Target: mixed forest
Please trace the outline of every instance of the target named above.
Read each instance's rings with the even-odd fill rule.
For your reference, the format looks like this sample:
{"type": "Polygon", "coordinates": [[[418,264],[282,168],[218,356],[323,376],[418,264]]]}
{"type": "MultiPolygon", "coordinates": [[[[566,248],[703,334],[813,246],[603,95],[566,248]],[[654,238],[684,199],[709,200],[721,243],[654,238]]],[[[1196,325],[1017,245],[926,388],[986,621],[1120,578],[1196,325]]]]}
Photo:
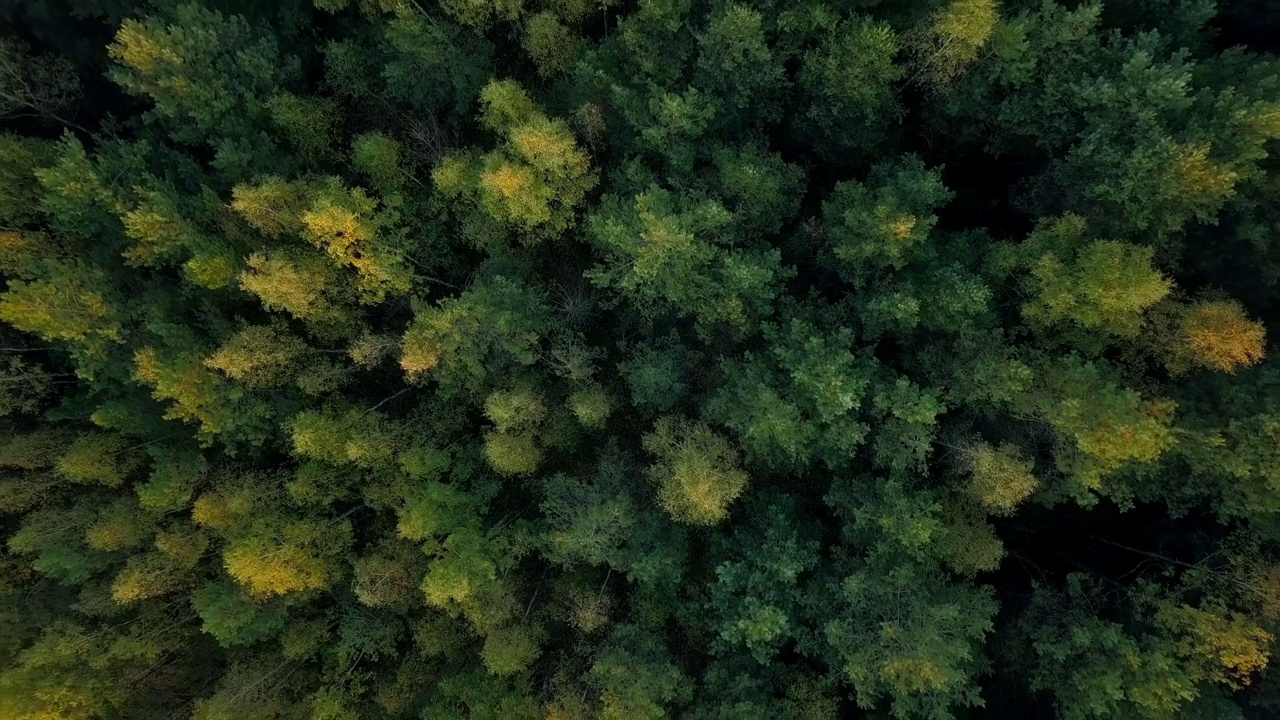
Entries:
{"type": "Polygon", "coordinates": [[[1262,719],[1280,717],[1280,86],[1280,4],[1250,0],[3,0],[0,30],[0,719],[447,720],[970,718],[1262,719]]]}

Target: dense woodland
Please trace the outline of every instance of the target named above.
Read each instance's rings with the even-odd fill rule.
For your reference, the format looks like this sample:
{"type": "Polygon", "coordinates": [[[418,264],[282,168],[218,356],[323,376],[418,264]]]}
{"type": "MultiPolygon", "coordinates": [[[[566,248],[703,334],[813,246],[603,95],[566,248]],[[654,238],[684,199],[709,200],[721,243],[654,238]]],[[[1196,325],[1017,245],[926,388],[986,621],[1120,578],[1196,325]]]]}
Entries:
{"type": "Polygon", "coordinates": [[[198,720],[797,718],[1277,718],[1280,710],[1280,472],[1280,61],[1280,4],[1263,0],[373,0],[6,0],[0,38],[0,719],[191,718],[198,720]]]}

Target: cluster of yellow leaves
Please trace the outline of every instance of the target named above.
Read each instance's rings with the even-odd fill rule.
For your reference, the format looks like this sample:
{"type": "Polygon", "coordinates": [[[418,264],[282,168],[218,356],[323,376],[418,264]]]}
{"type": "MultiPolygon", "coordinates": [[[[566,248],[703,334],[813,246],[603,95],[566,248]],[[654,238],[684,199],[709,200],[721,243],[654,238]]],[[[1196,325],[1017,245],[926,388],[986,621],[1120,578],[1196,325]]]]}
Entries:
{"type": "Polygon", "coordinates": [[[255,253],[250,255],[240,279],[241,285],[245,290],[257,296],[269,310],[283,310],[300,319],[313,319],[323,316],[330,308],[324,291],[333,277],[332,269],[324,258],[314,255],[273,253],[269,254],[255,253]]]}
{"type": "MultiPolygon", "coordinates": [[[[952,680],[941,666],[923,657],[892,657],[884,660],[879,668],[879,676],[886,682],[900,691],[912,693],[928,693],[945,691],[952,680]]],[[[900,632],[898,628],[885,628],[886,640],[899,643],[894,637],[895,633],[900,632]]]]}
{"type": "Polygon", "coordinates": [[[1262,323],[1249,319],[1240,304],[1229,301],[1209,301],[1195,304],[1187,308],[1181,313],[1179,328],[1184,343],[1183,350],[1187,359],[1201,366],[1225,372],[1233,372],[1239,368],[1255,364],[1264,357],[1265,329],[1262,323]]]}
{"type": "Polygon", "coordinates": [[[1173,167],[1173,177],[1179,196],[1189,198],[1218,198],[1230,195],[1238,178],[1238,174],[1230,170],[1215,165],[1209,158],[1210,148],[1207,143],[1180,147],[1175,156],[1173,167]]]}
{"type": "Polygon", "coordinates": [[[253,185],[238,185],[233,188],[231,207],[255,229],[270,238],[277,238],[285,234],[296,233],[300,230],[299,218],[305,207],[300,186],[275,176],[270,176],[253,185]]]}
{"type": "Polygon", "coordinates": [[[182,66],[182,58],[171,48],[156,41],[152,34],[143,24],[133,20],[126,20],[116,34],[115,41],[108,47],[109,57],[145,75],[156,75],[161,69],[182,66]]]}
{"type": "Polygon", "coordinates": [[[155,552],[134,556],[113,581],[111,587],[112,600],[117,604],[124,605],[163,596],[181,588],[180,580],[182,576],[183,569],[164,555],[155,552]]]}
{"type": "Polygon", "coordinates": [[[196,358],[187,356],[164,359],[156,348],[144,347],[136,352],[134,358],[134,378],[152,387],[154,399],[172,401],[163,417],[199,423],[203,431],[210,434],[220,433],[233,418],[221,415],[216,409],[222,405],[220,391],[224,381],[216,374],[210,371],[196,358]]]}
{"type": "Polygon", "coordinates": [[[985,510],[998,515],[1008,515],[1039,486],[1039,481],[1032,472],[1033,462],[1025,458],[1016,446],[1006,443],[995,447],[980,441],[964,451],[962,459],[970,475],[970,483],[965,489],[985,510]]]}
{"type": "MultiPolygon", "coordinates": [[[[270,238],[292,235],[305,240],[326,254],[330,265],[353,268],[357,274],[357,284],[366,301],[380,302],[387,292],[405,292],[411,281],[398,253],[385,237],[384,216],[379,213],[379,202],[360,188],[346,188],[339,179],[333,177],[292,182],[269,176],[255,185],[242,185],[234,188],[231,207],[255,229],[270,238]]],[[[262,298],[269,307],[282,307],[303,319],[320,293],[337,279],[332,267],[320,268],[323,258],[303,260],[300,254],[280,253],[275,258],[291,257],[296,264],[303,265],[311,285],[309,297],[300,297],[303,291],[294,286],[294,279],[283,275],[284,267],[275,268],[275,274],[282,275],[276,287],[265,287],[257,275],[267,274],[264,267],[268,260],[260,253],[249,258],[249,269],[242,277],[242,285],[262,298]]]]}
{"type": "Polygon", "coordinates": [[[140,512],[136,504],[131,500],[126,499],[108,508],[102,512],[97,520],[86,529],[86,544],[92,548],[105,551],[114,551],[136,547],[149,540],[154,532],[154,527],[147,517],[140,512]]]}
{"type": "Polygon", "coordinates": [[[506,143],[481,158],[466,154],[455,154],[443,159],[433,170],[433,180],[441,193],[456,200],[467,199],[466,213],[480,210],[489,217],[519,231],[527,243],[558,235],[573,224],[575,211],[596,183],[586,155],[578,146],[567,124],[545,117],[518,85],[505,81],[489,83],[482,94],[484,124],[504,136],[506,143]]]}
{"type": "Polygon", "coordinates": [[[204,361],[205,367],[218,370],[228,377],[243,382],[250,387],[266,387],[276,385],[286,380],[299,369],[299,363],[309,348],[303,340],[289,333],[283,322],[269,325],[250,325],[241,329],[204,361]]]}
{"type": "Polygon", "coordinates": [[[969,67],[980,59],[982,51],[994,33],[1000,19],[997,0],[953,0],[944,7],[935,12],[913,43],[921,76],[936,87],[944,87],[958,78],[969,67]]]}
{"type": "Polygon", "coordinates": [[[1178,653],[1190,661],[1196,680],[1221,683],[1237,689],[1250,685],[1252,676],[1266,668],[1273,636],[1243,614],[1223,610],[1213,611],[1181,605],[1160,607],[1156,617],[1157,623],[1171,629],[1179,635],[1178,653]]]}
{"type": "Polygon", "coordinates": [[[130,452],[130,441],[123,436],[103,433],[91,433],[82,435],[73,442],[57,460],[55,467],[59,474],[75,483],[100,485],[108,487],[119,487],[128,475],[141,466],[141,460],[130,452]]]}
{"type": "MultiPolygon", "coordinates": [[[[214,530],[228,541],[223,552],[223,565],[229,575],[245,587],[250,597],[260,600],[284,594],[323,589],[332,581],[334,559],[344,553],[349,545],[351,529],[349,523],[310,519],[296,519],[281,512],[280,478],[269,477],[243,477],[197,499],[191,517],[197,525],[214,530]]],[[[185,550],[203,552],[203,547],[197,546],[185,550]]]]}
{"type": "Polygon", "coordinates": [[[224,565],[230,575],[245,586],[252,597],[263,598],[295,592],[320,589],[326,586],[328,575],[325,563],[306,550],[295,545],[281,543],[265,537],[255,537],[250,540],[233,544],[224,554],[224,565]]]}
{"type": "Polygon", "coordinates": [[[104,272],[86,265],[66,263],[50,274],[50,279],[27,281],[13,279],[9,281],[7,292],[0,296],[0,320],[8,323],[20,330],[33,333],[46,340],[83,341],[91,337],[113,340],[120,338],[121,329],[117,310],[97,288],[110,286],[104,272]]]}
{"type": "Polygon", "coordinates": [[[690,524],[711,525],[721,521],[728,515],[728,506],[744,491],[748,477],[739,467],[737,454],[729,442],[701,422],[692,423],[669,417],[659,420],[653,432],[643,437],[644,448],[658,458],[658,463],[650,468],[649,474],[657,482],[661,506],[677,521],[690,524]]]}

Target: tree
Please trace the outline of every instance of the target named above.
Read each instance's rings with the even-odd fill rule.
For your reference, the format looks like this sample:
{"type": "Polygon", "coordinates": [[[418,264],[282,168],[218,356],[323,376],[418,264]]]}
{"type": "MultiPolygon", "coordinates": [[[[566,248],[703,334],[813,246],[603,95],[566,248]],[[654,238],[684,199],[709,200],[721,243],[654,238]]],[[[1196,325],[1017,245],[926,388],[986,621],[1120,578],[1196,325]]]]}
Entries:
{"type": "Polygon", "coordinates": [[[361,188],[346,188],[336,176],[292,183],[271,177],[257,186],[238,185],[234,188],[232,207],[256,229],[269,237],[291,235],[301,238],[326,254],[336,265],[352,268],[357,274],[356,286],[364,302],[380,302],[388,292],[401,293],[409,289],[409,278],[391,226],[394,216],[361,188]]]}
{"type": "Polygon", "coordinates": [[[1266,331],[1262,324],[1249,318],[1239,303],[1226,300],[1203,300],[1192,304],[1178,307],[1174,312],[1173,328],[1167,333],[1173,337],[1165,338],[1166,365],[1174,372],[1185,372],[1190,365],[1230,373],[1263,360],[1266,331]]]}
{"type": "Polygon", "coordinates": [[[284,624],[280,605],[256,605],[246,597],[243,589],[226,580],[205,585],[192,594],[192,603],[203,624],[202,630],[213,637],[223,647],[252,644],[274,637],[284,624]]]}
{"type": "Polygon", "coordinates": [[[881,268],[901,269],[913,256],[921,252],[937,219],[935,212],[952,197],[937,172],[927,169],[919,159],[908,157],[896,163],[876,165],[866,183],[849,181],[837,184],[830,198],[822,205],[830,248],[843,269],[853,277],[881,268]]]}
{"type": "MultiPolygon", "coordinates": [[[[31,226],[39,219],[40,187],[35,171],[52,163],[55,156],[55,145],[47,141],[5,133],[0,135],[0,197],[6,201],[0,213],[0,223],[3,227],[16,230],[31,226]]],[[[9,243],[25,243],[21,235],[6,233],[5,247],[8,252],[16,254],[17,248],[9,243]]],[[[6,261],[6,272],[12,272],[7,266],[6,261]]]]}
{"type": "Polygon", "coordinates": [[[0,43],[0,116],[9,118],[30,115],[53,120],[73,128],[82,129],[72,121],[62,115],[81,98],[82,90],[73,65],[66,58],[34,55],[22,41],[14,38],[4,38],[0,43]]]}
{"type": "Polygon", "coordinates": [[[545,540],[545,554],[550,560],[569,566],[584,562],[593,565],[607,564],[611,567],[620,563],[622,549],[631,528],[639,521],[635,498],[627,491],[626,481],[633,469],[618,458],[606,453],[601,456],[594,477],[578,481],[561,474],[548,480],[541,507],[548,524],[545,540]]]}
{"type": "Polygon", "coordinates": [[[7,291],[0,296],[0,319],[20,330],[35,334],[45,340],[83,343],[89,350],[100,351],[103,344],[118,339],[122,331],[119,311],[113,303],[114,299],[107,273],[99,267],[83,262],[51,262],[44,266],[41,278],[28,281],[15,279],[10,281],[7,291]]]}
{"type": "Polygon", "coordinates": [[[269,387],[287,380],[298,371],[298,367],[309,349],[303,340],[290,334],[282,323],[265,326],[246,325],[203,362],[205,366],[219,371],[230,378],[243,382],[250,387],[269,387]]]}
{"type": "Polygon", "coordinates": [[[818,45],[803,54],[798,84],[802,91],[803,109],[799,117],[800,131],[821,149],[867,151],[882,139],[900,112],[894,83],[904,76],[904,69],[894,62],[902,43],[888,24],[861,17],[854,17],[825,29],[818,45]],[[856,63],[852,71],[847,64],[852,57],[856,63]]]}
{"type": "Polygon", "coordinates": [[[152,707],[146,695],[148,681],[139,682],[130,678],[143,678],[148,667],[159,660],[185,637],[186,633],[174,633],[167,637],[148,636],[140,623],[131,628],[97,631],[76,623],[62,621],[46,627],[36,642],[24,650],[13,666],[0,675],[0,696],[6,699],[6,708],[19,717],[52,716],[80,720],[135,708],[152,707]]]}
{"type": "Polygon", "coordinates": [[[698,36],[698,57],[694,73],[694,84],[720,99],[722,109],[730,124],[744,124],[757,115],[767,117],[777,115],[777,108],[773,96],[784,87],[783,67],[769,47],[764,30],[764,17],[758,12],[742,5],[728,5],[712,14],[705,32],[698,36]]]}
{"type": "Polygon", "coordinates": [[[712,650],[722,655],[742,645],[761,664],[772,662],[782,647],[799,637],[803,624],[800,598],[804,593],[800,576],[816,566],[818,544],[810,537],[812,528],[803,521],[796,505],[773,504],[756,510],[757,516],[764,515],[763,527],[753,528],[725,545],[735,558],[719,563],[715,569],[715,583],[709,591],[708,609],[715,614],[718,634],[712,645],[712,650]],[[738,555],[745,548],[750,548],[750,555],[738,555]]]}
{"type": "Polygon", "coordinates": [[[240,442],[259,443],[266,437],[272,412],[266,404],[232,385],[220,375],[207,368],[197,353],[186,353],[165,357],[156,347],[143,347],[134,355],[134,376],[137,381],[151,387],[155,400],[171,401],[164,418],[196,423],[201,440],[207,442],[219,436],[230,445],[240,442]]]}
{"type": "Polygon", "coordinates": [[[1155,461],[1175,443],[1171,423],[1174,404],[1166,400],[1147,399],[1137,392],[1119,385],[1109,377],[1104,365],[1086,362],[1077,357],[1069,357],[1045,369],[1043,389],[1028,394],[1027,399],[1034,404],[1026,406],[1049,424],[1061,439],[1061,446],[1055,454],[1058,466],[1070,477],[1071,492],[1079,499],[1087,502],[1091,492],[1104,492],[1103,478],[1131,462],[1148,463],[1155,461]]]}
{"type": "MultiPolygon", "coordinates": [[[[483,156],[455,155],[445,158],[434,170],[433,179],[438,190],[456,203],[462,203],[460,211],[465,216],[483,213],[530,244],[555,236],[573,226],[576,209],[597,182],[585,155],[578,147],[566,123],[546,117],[514,81],[490,82],[481,93],[483,123],[489,130],[502,136],[506,143],[483,156]]],[[[473,241],[482,246],[491,241],[483,235],[483,226],[472,225],[469,229],[473,241]]]]}
{"type": "Polygon", "coordinates": [[[304,249],[254,254],[247,258],[244,271],[240,274],[240,286],[260,299],[266,308],[273,311],[284,310],[299,319],[314,322],[323,326],[327,324],[341,324],[345,319],[345,309],[341,305],[341,294],[337,289],[335,268],[323,255],[304,249]]]}
{"type": "Polygon", "coordinates": [[[547,78],[566,72],[572,64],[578,51],[577,39],[552,11],[542,11],[528,18],[525,23],[522,45],[536,65],[539,75],[547,78]]]}
{"type": "Polygon", "coordinates": [[[169,17],[152,16],[123,22],[109,51],[111,58],[119,64],[112,69],[111,78],[129,92],[149,98],[154,104],[150,115],[169,124],[174,138],[190,142],[208,142],[233,128],[243,135],[266,115],[268,98],[298,71],[297,61],[281,54],[273,37],[254,33],[246,19],[238,16],[228,17],[190,2],[174,7],[169,17]]]}
{"type": "Polygon", "coordinates": [[[964,450],[961,460],[970,479],[963,489],[986,510],[994,514],[1009,514],[1037,488],[1039,481],[1032,472],[1033,465],[1016,446],[1006,443],[996,447],[984,442],[979,442],[964,450]]]}
{"type": "Polygon", "coordinates": [[[665,716],[664,704],[680,699],[689,692],[688,679],[670,662],[667,649],[660,641],[637,627],[619,626],[612,634],[609,645],[592,666],[590,672],[591,681],[600,694],[602,717],[610,719],[627,717],[642,718],[657,718],[665,716]]]}
{"type": "Polygon", "coordinates": [[[918,69],[917,74],[934,87],[944,88],[955,81],[968,67],[980,59],[980,55],[1000,20],[997,3],[993,0],[954,0],[933,14],[926,26],[920,29],[912,49],[918,69]]]}
{"type": "Polygon", "coordinates": [[[650,480],[658,486],[659,499],[664,509],[677,521],[692,524],[716,524],[727,516],[729,504],[741,494],[747,482],[747,475],[737,467],[737,453],[727,441],[713,432],[704,424],[667,416],[659,420],[651,433],[644,436],[644,447],[658,462],[649,469],[650,480]]]}
{"type": "Polygon", "coordinates": [[[651,315],[667,312],[693,316],[703,324],[723,323],[741,327],[764,314],[776,291],[776,285],[789,275],[776,250],[732,249],[731,214],[717,201],[679,195],[654,187],[636,196],[633,203],[614,196],[605,199],[602,210],[591,218],[591,233],[610,262],[590,269],[589,277],[598,288],[614,288],[631,297],[641,311],[651,315]]]}
{"type": "Polygon", "coordinates": [[[1149,621],[1135,628],[1099,616],[1098,608],[1105,609],[1100,586],[1081,574],[1072,573],[1063,589],[1039,588],[1021,624],[1033,651],[1034,664],[1028,668],[1033,689],[1054,691],[1061,715],[1074,718],[1103,717],[1122,711],[1137,717],[1165,717],[1207,692],[1206,682],[1233,685],[1248,681],[1249,675],[1265,666],[1267,659],[1261,649],[1271,636],[1241,615],[1212,607],[1197,608],[1182,603],[1149,585],[1125,599],[1132,603],[1154,602],[1157,608],[1149,621]]]}
{"type": "Polygon", "coordinates": [[[1125,337],[1134,337],[1140,330],[1143,313],[1168,296],[1173,285],[1152,266],[1153,249],[1105,240],[1086,241],[1085,221],[1078,216],[1066,216],[1049,224],[1042,224],[1015,252],[1023,258],[1019,263],[1029,267],[1029,276],[1023,281],[1031,300],[1023,306],[1023,315],[1034,325],[1050,325],[1069,321],[1083,327],[1125,337]]]}
{"type": "Polygon", "coordinates": [[[798,317],[781,326],[765,326],[764,334],[771,344],[769,357],[747,353],[739,360],[725,360],[726,384],[706,406],[710,416],[738,433],[749,457],[772,466],[805,469],[820,461],[832,469],[845,468],[866,436],[868,429],[857,414],[870,383],[870,364],[851,353],[854,341],[852,332],[846,328],[824,329],[798,317]]]}
{"type": "Polygon", "coordinates": [[[988,590],[952,583],[936,568],[905,563],[892,567],[872,565],[845,577],[840,586],[841,613],[824,627],[835,660],[856,691],[859,706],[870,709],[883,697],[888,696],[894,717],[949,717],[953,707],[981,704],[972,679],[982,667],[974,646],[992,629],[991,619],[997,609],[988,590]]]}
{"type": "Polygon", "coordinates": [[[404,335],[400,364],[410,377],[435,376],[442,384],[461,385],[484,382],[491,373],[498,374],[503,368],[533,365],[537,358],[536,348],[540,338],[550,330],[550,316],[544,300],[517,280],[495,276],[481,280],[456,297],[444,300],[437,306],[419,306],[414,320],[404,335]]]}

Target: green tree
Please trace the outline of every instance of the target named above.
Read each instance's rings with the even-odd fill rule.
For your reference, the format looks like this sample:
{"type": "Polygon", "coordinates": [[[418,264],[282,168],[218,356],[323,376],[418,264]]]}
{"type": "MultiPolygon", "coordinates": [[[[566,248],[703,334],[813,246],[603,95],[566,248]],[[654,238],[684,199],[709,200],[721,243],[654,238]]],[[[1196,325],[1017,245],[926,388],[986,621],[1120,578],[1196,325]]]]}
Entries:
{"type": "Polygon", "coordinates": [[[437,306],[420,306],[403,340],[400,365],[411,378],[434,377],[444,384],[472,386],[509,368],[532,365],[538,360],[538,342],[550,329],[550,314],[545,299],[518,281],[501,276],[483,279],[457,296],[443,301],[437,306]]]}
{"type": "Polygon", "coordinates": [[[109,50],[112,59],[119,64],[112,69],[112,79],[130,92],[150,99],[154,104],[150,114],[168,123],[174,138],[190,142],[207,142],[230,130],[244,134],[267,114],[268,100],[279,87],[298,73],[297,61],[281,54],[274,37],[255,33],[246,20],[238,16],[226,16],[191,2],[174,7],[168,16],[149,16],[141,20],[125,20],[109,50]]]}
{"type": "Polygon", "coordinates": [[[655,187],[648,189],[629,202],[617,197],[606,197],[601,210],[591,218],[591,234],[605,255],[606,262],[591,269],[588,276],[597,287],[614,288],[630,297],[642,312],[652,315],[667,312],[693,316],[703,324],[725,323],[740,327],[765,314],[777,291],[777,284],[790,275],[776,250],[733,248],[731,228],[732,216],[718,201],[678,195],[655,187]]]}

